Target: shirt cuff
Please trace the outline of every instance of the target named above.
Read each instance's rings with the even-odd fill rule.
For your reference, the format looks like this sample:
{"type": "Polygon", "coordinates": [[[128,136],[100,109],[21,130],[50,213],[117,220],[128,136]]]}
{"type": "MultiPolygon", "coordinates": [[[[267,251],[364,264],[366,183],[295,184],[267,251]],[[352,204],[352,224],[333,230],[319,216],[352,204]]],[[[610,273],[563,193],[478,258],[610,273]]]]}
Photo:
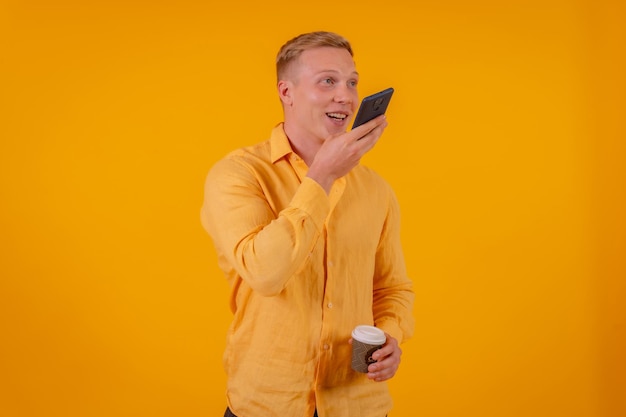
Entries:
{"type": "Polygon", "coordinates": [[[388,320],[381,323],[377,323],[376,326],[397,340],[398,344],[400,344],[404,341],[403,332],[399,326],[395,323],[388,320]]]}

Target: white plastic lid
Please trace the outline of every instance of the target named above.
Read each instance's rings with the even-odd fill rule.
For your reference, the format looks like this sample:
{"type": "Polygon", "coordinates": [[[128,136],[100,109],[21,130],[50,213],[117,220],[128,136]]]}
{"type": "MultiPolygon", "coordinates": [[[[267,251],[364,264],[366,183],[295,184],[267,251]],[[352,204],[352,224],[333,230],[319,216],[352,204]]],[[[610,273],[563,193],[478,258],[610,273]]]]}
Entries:
{"type": "Polygon", "coordinates": [[[386,337],[383,331],[373,326],[365,325],[361,325],[356,327],[352,332],[352,338],[366,344],[373,345],[383,345],[386,341],[386,337]]]}

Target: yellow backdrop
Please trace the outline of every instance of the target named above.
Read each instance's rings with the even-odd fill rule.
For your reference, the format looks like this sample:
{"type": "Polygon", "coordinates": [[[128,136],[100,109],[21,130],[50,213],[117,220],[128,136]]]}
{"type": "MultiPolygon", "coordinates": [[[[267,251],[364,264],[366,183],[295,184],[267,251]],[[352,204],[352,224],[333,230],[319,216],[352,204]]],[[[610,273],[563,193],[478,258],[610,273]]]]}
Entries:
{"type": "Polygon", "coordinates": [[[396,406],[390,416],[539,417],[616,417],[626,415],[625,307],[626,251],[625,85],[624,1],[481,0],[300,2],[296,1],[4,1],[0,5],[0,414],[4,417],[41,416],[220,416],[225,406],[221,357],[228,320],[227,285],[216,265],[212,244],[199,223],[204,175],[212,164],[230,150],[265,139],[282,115],[274,87],[274,57],[281,43],[302,32],[322,29],[340,32],[354,43],[362,97],[391,85],[397,90],[388,113],[390,125],[381,142],[365,159],[395,187],[403,209],[403,238],[409,270],[417,290],[416,336],[405,345],[402,368],[391,384],[396,406]]]}

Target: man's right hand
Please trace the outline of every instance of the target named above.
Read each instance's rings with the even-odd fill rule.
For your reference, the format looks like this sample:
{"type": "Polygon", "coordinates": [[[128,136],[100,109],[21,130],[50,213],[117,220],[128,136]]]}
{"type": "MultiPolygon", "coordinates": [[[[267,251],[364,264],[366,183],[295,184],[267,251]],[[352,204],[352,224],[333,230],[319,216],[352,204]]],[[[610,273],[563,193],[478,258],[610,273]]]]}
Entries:
{"type": "Polygon", "coordinates": [[[358,164],[365,153],[372,149],[379,139],[387,125],[386,117],[382,115],[350,131],[334,136],[329,137],[323,144],[318,151],[308,171],[307,176],[319,183],[328,194],[335,180],[344,176],[358,164]]]}

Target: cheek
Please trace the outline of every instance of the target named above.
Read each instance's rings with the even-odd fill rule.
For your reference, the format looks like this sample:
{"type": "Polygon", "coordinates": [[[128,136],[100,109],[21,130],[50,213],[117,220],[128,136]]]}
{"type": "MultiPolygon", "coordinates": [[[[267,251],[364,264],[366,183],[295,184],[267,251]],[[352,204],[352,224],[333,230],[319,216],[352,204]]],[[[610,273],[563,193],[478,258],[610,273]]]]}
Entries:
{"type": "Polygon", "coordinates": [[[315,105],[322,105],[326,103],[327,101],[327,97],[326,99],[325,95],[315,91],[312,91],[309,95],[309,99],[312,104],[315,105]]]}
{"type": "Polygon", "coordinates": [[[353,95],[351,105],[353,113],[354,112],[356,111],[360,103],[359,98],[358,92],[355,91],[353,95]]]}

